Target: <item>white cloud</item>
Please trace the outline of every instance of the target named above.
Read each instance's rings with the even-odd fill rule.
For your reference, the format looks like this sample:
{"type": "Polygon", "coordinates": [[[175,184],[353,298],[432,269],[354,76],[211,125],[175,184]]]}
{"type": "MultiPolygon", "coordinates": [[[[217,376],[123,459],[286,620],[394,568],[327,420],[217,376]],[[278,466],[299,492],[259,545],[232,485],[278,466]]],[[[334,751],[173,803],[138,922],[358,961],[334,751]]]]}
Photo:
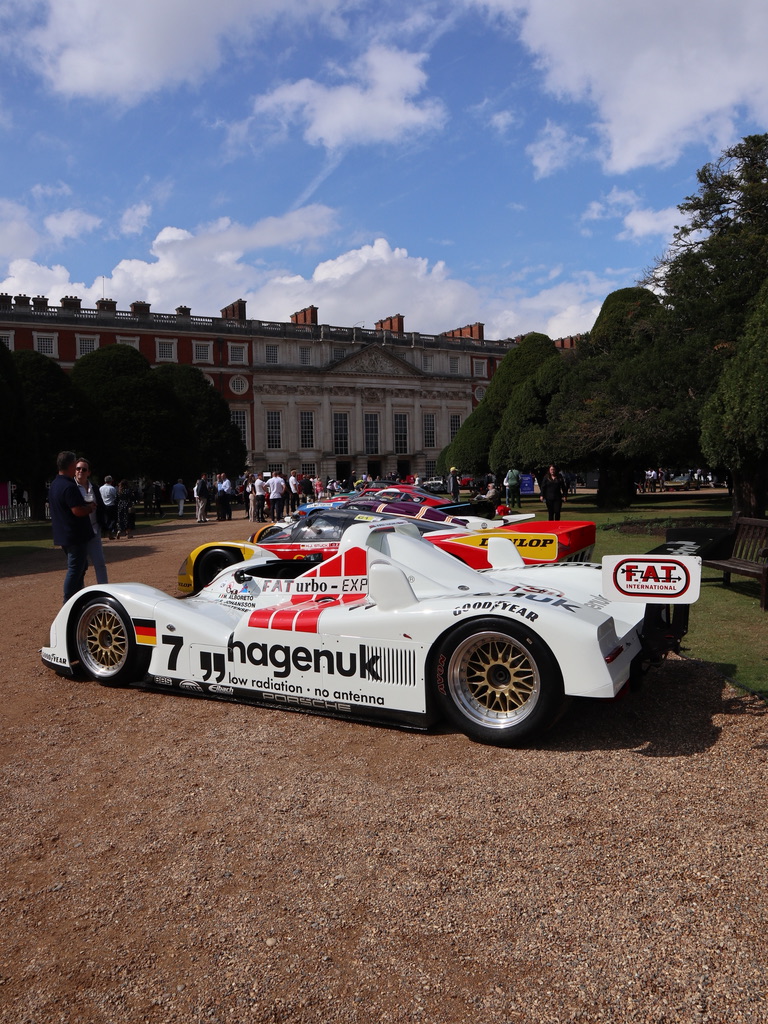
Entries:
{"type": "Polygon", "coordinates": [[[490,116],[489,122],[492,128],[500,135],[506,135],[510,129],[519,124],[519,117],[510,110],[503,110],[495,113],[490,116]]]}
{"type": "Polygon", "coordinates": [[[318,18],[331,25],[335,10],[344,4],[339,0],[231,0],[161,0],[132,0],[131,4],[105,2],[101,0],[50,0],[35,6],[45,19],[31,30],[23,17],[8,21],[7,32],[16,37],[24,48],[27,66],[39,66],[52,89],[65,95],[112,100],[128,106],[163,88],[181,84],[198,85],[219,67],[227,50],[245,47],[263,27],[276,20],[318,18]]]}
{"type": "Polygon", "coordinates": [[[441,102],[428,99],[418,103],[413,99],[426,87],[426,75],[421,67],[427,55],[374,46],[350,67],[349,80],[337,85],[327,85],[308,79],[281,86],[254,101],[254,110],[257,115],[265,115],[284,123],[300,122],[304,125],[304,136],[307,142],[332,150],[358,144],[395,143],[405,136],[441,128],[448,116],[441,102]]]}
{"type": "Polygon", "coordinates": [[[100,218],[77,209],[69,209],[47,216],[44,220],[45,227],[54,242],[59,243],[68,238],[77,238],[96,229],[101,223],[100,218]]]}
{"type": "Polygon", "coordinates": [[[537,140],[526,147],[526,153],[533,163],[536,178],[546,177],[559,170],[570,165],[583,154],[587,140],[581,136],[570,135],[564,127],[548,120],[545,127],[539,134],[537,140]]]}
{"type": "Polygon", "coordinates": [[[666,241],[672,238],[675,227],[685,222],[686,217],[675,207],[669,207],[657,210],[648,207],[634,191],[614,188],[606,196],[589,204],[581,218],[582,226],[594,221],[616,219],[621,220],[624,229],[615,237],[625,241],[640,241],[650,237],[658,237],[666,241]]]}
{"type": "MultiPolygon", "coordinates": [[[[148,301],[156,312],[170,312],[180,304],[190,305],[197,316],[215,316],[233,298],[246,298],[249,318],[285,322],[293,312],[312,304],[318,307],[321,322],[342,327],[360,323],[371,329],[376,321],[396,313],[404,314],[406,331],[432,334],[483,321],[487,339],[502,339],[535,330],[557,337],[590,329],[608,292],[634,282],[635,275],[627,270],[600,274],[580,273],[565,279],[560,268],[533,267],[526,286],[522,282],[502,296],[485,294],[467,282],[454,277],[444,262],[431,263],[381,238],[318,263],[311,275],[304,276],[243,259],[244,248],[257,253],[274,242],[272,228],[264,222],[250,227],[220,221],[194,232],[168,227],[158,234],[152,246],[152,260],[122,260],[106,278],[99,277],[89,284],[72,280],[63,266],[46,267],[29,259],[15,259],[0,291],[47,295],[54,304],[64,295],[78,294],[89,307],[106,292],[124,310],[136,299],[148,301]]],[[[296,220],[294,234],[298,241],[298,224],[313,216],[304,210],[296,220]]],[[[317,226],[320,230],[325,215],[318,213],[317,226]]],[[[290,218],[285,226],[291,232],[290,218]]]]}
{"type": "Polygon", "coordinates": [[[569,279],[560,280],[555,284],[526,294],[518,289],[511,293],[506,302],[499,300],[486,324],[486,338],[514,337],[519,334],[537,330],[554,339],[588,331],[593,325],[607,293],[635,282],[627,271],[612,272],[607,270],[602,276],[588,272],[578,273],[569,279]]]}
{"type": "Polygon", "coordinates": [[[151,205],[145,202],[141,202],[130,207],[124,211],[120,221],[120,234],[127,235],[141,234],[147,226],[152,210],[151,205]]]}
{"type": "Polygon", "coordinates": [[[31,257],[38,249],[40,242],[39,236],[33,225],[29,210],[20,204],[0,198],[0,261],[4,262],[17,257],[31,257]]]}
{"type": "Polygon", "coordinates": [[[625,230],[618,235],[618,239],[634,241],[644,239],[650,236],[658,236],[664,239],[671,239],[676,226],[680,225],[685,219],[676,206],[658,210],[646,208],[631,210],[624,218],[625,230]]]}
{"type": "Polygon", "coordinates": [[[441,260],[430,267],[428,259],[410,256],[404,248],[392,248],[384,238],[378,238],[371,244],[345,252],[333,259],[320,262],[309,279],[295,275],[271,276],[253,295],[253,305],[265,319],[286,320],[286,314],[311,304],[318,306],[321,322],[340,326],[363,322],[367,328],[372,328],[376,321],[396,313],[404,314],[406,331],[434,333],[463,325],[473,319],[473,312],[480,309],[480,297],[474,288],[465,282],[451,277],[441,260]]]}
{"type": "Polygon", "coordinates": [[[72,282],[70,272],[63,265],[45,266],[23,256],[10,262],[8,276],[0,284],[0,291],[14,294],[47,296],[52,304],[58,304],[62,296],[77,295],[81,297],[85,306],[93,306],[96,298],[101,297],[101,285],[89,287],[82,282],[72,282]]]}
{"type": "MultiPolygon", "coordinates": [[[[56,293],[63,286],[62,294],[77,294],[92,304],[105,287],[123,309],[136,299],[148,300],[158,312],[169,312],[180,304],[192,305],[200,315],[214,315],[232,299],[261,286],[270,275],[262,266],[247,262],[246,257],[257,254],[261,257],[264,250],[311,248],[317,241],[335,229],[335,212],[328,207],[314,204],[278,217],[267,217],[248,226],[223,218],[192,231],[172,226],[165,227],[157,234],[151,246],[151,259],[126,259],[119,262],[110,275],[100,276],[90,284],[70,281],[62,267],[48,268],[29,259],[14,259],[2,288],[7,291],[47,294],[54,303],[61,297],[56,293]]],[[[2,237],[2,214],[5,204],[0,204],[0,241],[2,237]]],[[[283,271],[271,271],[275,276],[283,271]]]]}
{"type": "Polygon", "coordinates": [[[768,77],[765,73],[765,40],[768,36],[768,7],[763,0],[696,0],[654,0],[615,2],[591,0],[466,0],[467,4],[505,15],[541,64],[547,89],[560,98],[588,103],[597,111],[599,132],[605,147],[604,160],[607,171],[618,174],[643,165],[668,165],[675,162],[688,144],[705,139],[715,152],[734,140],[736,116],[744,109],[760,123],[768,119],[768,77]]]}
{"type": "Polygon", "coordinates": [[[35,184],[30,189],[31,194],[37,201],[64,196],[68,196],[72,194],[72,190],[70,186],[61,182],[56,185],[51,185],[35,184]]]}

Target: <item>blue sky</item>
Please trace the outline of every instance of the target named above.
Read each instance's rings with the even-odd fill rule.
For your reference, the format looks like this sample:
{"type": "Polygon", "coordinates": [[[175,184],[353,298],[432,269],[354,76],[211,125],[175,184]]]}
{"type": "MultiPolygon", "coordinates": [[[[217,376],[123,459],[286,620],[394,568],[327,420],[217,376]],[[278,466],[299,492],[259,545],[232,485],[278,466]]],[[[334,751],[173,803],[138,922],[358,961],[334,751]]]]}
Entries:
{"type": "Polygon", "coordinates": [[[768,4],[759,0],[484,0],[130,0],[0,0],[0,290],[59,299],[75,293],[89,306],[104,295],[123,307],[142,299],[160,313],[188,304],[195,315],[210,316],[235,299],[246,298],[251,319],[284,320],[306,305],[318,306],[320,323],[373,326],[376,320],[401,312],[407,330],[434,333],[482,320],[488,338],[505,338],[537,329],[555,337],[590,329],[608,292],[636,283],[680,222],[677,203],[696,190],[695,171],[744,135],[768,130],[768,4]]]}

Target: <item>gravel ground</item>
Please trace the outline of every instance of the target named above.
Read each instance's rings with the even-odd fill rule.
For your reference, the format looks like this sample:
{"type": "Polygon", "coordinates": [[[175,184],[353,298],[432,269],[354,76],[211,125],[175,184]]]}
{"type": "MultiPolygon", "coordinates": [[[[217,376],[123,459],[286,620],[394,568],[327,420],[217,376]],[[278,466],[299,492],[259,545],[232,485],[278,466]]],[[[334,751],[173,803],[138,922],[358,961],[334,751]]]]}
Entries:
{"type": "MultiPolygon", "coordinates": [[[[60,601],[64,555],[52,549],[0,568],[2,763],[0,882],[0,1022],[14,1024],[86,1024],[124,1022],[400,1022],[511,1024],[572,1022],[764,1022],[768,1020],[765,706],[732,690],[702,664],[672,658],[631,698],[613,703],[577,703],[545,741],[519,751],[478,746],[452,730],[423,734],[61,679],[42,666],[38,654],[60,601]]],[[[167,523],[106,547],[112,580],[146,581],[172,593],[182,555],[205,539],[248,536],[242,518],[228,524],[167,523]]]]}

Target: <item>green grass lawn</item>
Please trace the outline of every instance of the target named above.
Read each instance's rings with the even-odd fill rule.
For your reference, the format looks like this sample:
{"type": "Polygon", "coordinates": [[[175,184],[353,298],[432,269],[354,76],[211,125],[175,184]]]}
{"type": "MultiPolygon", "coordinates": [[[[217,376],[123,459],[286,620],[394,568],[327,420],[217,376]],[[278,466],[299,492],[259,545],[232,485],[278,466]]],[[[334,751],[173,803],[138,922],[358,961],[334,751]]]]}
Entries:
{"type": "MultiPolygon", "coordinates": [[[[768,613],[759,610],[759,582],[734,576],[731,588],[721,586],[722,574],[704,569],[700,600],[692,607],[690,630],[684,644],[686,656],[715,664],[733,682],[768,695],[768,613]]],[[[730,500],[723,492],[704,489],[700,491],[640,496],[630,510],[607,512],[596,508],[593,494],[579,494],[565,503],[563,518],[595,521],[597,528],[595,560],[610,554],[646,552],[663,541],[666,529],[675,525],[728,525],[731,513],[730,500]]],[[[52,545],[50,523],[0,525],[0,564],[52,545]]],[[[543,505],[529,498],[524,500],[523,511],[533,511],[542,519],[543,505]]]]}

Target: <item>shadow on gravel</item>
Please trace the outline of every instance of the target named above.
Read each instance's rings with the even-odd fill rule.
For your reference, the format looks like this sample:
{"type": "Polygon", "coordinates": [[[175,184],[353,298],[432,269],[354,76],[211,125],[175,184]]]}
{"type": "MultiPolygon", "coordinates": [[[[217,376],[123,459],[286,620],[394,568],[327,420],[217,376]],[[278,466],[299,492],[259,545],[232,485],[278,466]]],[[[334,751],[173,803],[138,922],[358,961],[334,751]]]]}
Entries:
{"type": "MultiPolygon", "coordinates": [[[[197,524],[193,520],[177,521],[157,525],[140,526],[130,539],[115,540],[103,539],[102,544],[108,569],[110,565],[128,562],[136,558],[161,552],[165,536],[182,532],[189,533],[189,552],[204,543],[215,542],[220,539],[216,532],[216,523],[205,524],[196,529],[197,524]]],[[[66,558],[62,550],[51,544],[48,548],[32,547],[26,552],[19,553],[0,562],[0,579],[39,575],[39,573],[61,569],[63,574],[66,567],[66,558]]],[[[245,541],[253,530],[253,526],[245,519],[241,540],[245,541]]],[[[86,579],[90,583],[94,582],[91,570],[86,579]]]]}
{"type": "MultiPolygon", "coordinates": [[[[647,757],[678,757],[699,754],[714,746],[723,728],[713,722],[716,716],[767,716],[768,707],[761,699],[732,689],[716,666],[703,662],[672,658],[648,675],[639,688],[613,701],[575,698],[568,704],[562,717],[543,738],[522,749],[554,752],[630,750],[647,757]]],[[[433,731],[438,734],[457,733],[456,729],[446,726],[433,731]]]]}
{"type": "Polygon", "coordinates": [[[768,710],[763,702],[747,694],[741,694],[730,688],[715,666],[699,661],[671,659],[648,675],[640,688],[623,698],[608,702],[580,699],[574,701],[562,719],[551,731],[546,748],[551,750],[634,749],[641,755],[653,757],[677,757],[698,754],[712,747],[720,737],[721,727],[714,723],[715,716],[764,715],[768,710]]]}
{"type": "MultiPolygon", "coordinates": [[[[26,556],[14,558],[0,565],[0,579],[7,579],[38,575],[42,572],[61,570],[63,580],[66,569],[66,556],[60,548],[42,549],[38,549],[26,556]]],[[[107,541],[103,544],[107,569],[112,565],[130,561],[139,556],[152,555],[160,550],[160,545],[155,538],[143,537],[111,542],[107,541]]],[[[86,579],[86,586],[96,582],[90,565],[86,579]]],[[[190,550],[197,546],[191,543],[190,550]]]]}

